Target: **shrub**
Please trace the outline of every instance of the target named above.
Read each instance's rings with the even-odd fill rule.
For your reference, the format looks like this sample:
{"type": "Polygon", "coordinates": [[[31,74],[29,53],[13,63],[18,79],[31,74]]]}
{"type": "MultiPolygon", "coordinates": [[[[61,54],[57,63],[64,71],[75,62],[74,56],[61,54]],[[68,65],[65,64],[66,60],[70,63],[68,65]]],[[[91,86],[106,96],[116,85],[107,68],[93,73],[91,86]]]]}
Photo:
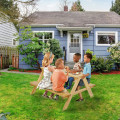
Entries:
{"type": "Polygon", "coordinates": [[[116,63],[120,63],[120,42],[117,43],[117,44],[111,47],[108,47],[107,51],[110,52],[110,53],[109,57],[111,57],[115,64],[116,63]]]}
{"type": "Polygon", "coordinates": [[[8,71],[13,70],[17,70],[17,68],[11,67],[10,68],[9,66],[8,71]]]}
{"type": "Polygon", "coordinates": [[[92,57],[91,64],[95,64],[94,63],[96,60],[96,55],[93,55],[93,51],[90,51],[90,49],[87,49],[86,53],[88,53],[92,54],[92,57]]]}
{"type": "Polygon", "coordinates": [[[92,70],[94,72],[110,72],[113,66],[113,62],[109,57],[107,58],[100,57],[96,58],[96,61],[94,62],[94,66],[92,70]]]}
{"type": "Polygon", "coordinates": [[[63,52],[61,48],[60,49],[60,45],[59,40],[55,39],[51,39],[47,42],[46,47],[47,45],[46,50],[45,48],[43,53],[45,54],[47,52],[51,51],[55,56],[53,61],[53,65],[55,63],[56,59],[64,57],[63,56],[63,52]]]}

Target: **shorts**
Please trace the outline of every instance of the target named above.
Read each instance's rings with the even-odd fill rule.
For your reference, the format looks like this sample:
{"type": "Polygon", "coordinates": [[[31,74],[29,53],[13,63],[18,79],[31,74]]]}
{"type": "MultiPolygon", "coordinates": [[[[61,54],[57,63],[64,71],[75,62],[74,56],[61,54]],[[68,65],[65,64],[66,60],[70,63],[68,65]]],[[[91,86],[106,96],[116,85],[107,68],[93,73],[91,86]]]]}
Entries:
{"type": "MultiPolygon", "coordinates": [[[[80,86],[84,86],[84,83],[82,79],[80,79],[80,81],[78,85],[80,86]]],[[[86,78],[89,85],[90,81],[90,78],[86,78]]]]}

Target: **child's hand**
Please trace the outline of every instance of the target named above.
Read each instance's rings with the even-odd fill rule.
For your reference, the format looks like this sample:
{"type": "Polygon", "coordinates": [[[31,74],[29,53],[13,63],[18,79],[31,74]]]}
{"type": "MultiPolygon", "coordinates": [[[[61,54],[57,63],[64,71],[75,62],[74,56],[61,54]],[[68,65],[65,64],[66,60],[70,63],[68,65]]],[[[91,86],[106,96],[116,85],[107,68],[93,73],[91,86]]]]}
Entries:
{"type": "Polygon", "coordinates": [[[49,66],[48,69],[51,73],[52,72],[56,69],[52,66],[49,66]]]}
{"type": "Polygon", "coordinates": [[[81,79],[84,79],[86,77],[83,73],[81,79]]]}
{"type": "Polygon", "coordinates": [[[65,66],[66,71],[69,70],[71,69],[67,66],[65,66]]]}

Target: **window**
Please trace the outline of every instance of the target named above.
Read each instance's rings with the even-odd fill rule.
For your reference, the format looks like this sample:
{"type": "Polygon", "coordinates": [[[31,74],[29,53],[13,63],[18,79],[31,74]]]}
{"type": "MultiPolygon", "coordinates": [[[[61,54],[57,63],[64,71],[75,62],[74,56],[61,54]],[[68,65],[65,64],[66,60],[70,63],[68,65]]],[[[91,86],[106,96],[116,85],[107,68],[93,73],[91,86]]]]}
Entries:
{"type": "Polygon", "coordinates": [[[35,32],[35,36],[40,38],[38,39],[41,40],[46,43],[47,43],[47,41],[54,38],[54,32],[52,31],[36,31],[38,32],[34,31],[35,32]]]}
{"type": "Polygon", "coordinates": [[[15,47],[16,43],[16,40],[14,38],[13,40],[13,44],[15,47]]]}
{"type": "Polygon", "coordinates": [[[96,34],[96,45],[99,46],[110,46],[112,44],[116,44],[118,41],[118,33],[117,32],[113,32],[101,31],[97,31],[96,34]]]}

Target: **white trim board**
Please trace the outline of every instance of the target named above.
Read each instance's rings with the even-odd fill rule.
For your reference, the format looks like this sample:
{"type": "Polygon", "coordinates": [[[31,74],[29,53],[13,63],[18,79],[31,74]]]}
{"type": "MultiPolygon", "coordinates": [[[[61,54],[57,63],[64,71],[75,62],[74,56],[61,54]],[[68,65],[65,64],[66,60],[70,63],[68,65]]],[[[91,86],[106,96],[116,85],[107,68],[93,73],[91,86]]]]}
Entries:
{"type": "Polygon", "coordinates": [[[114,45],[118,42],[118,32],[116,31],[96,31],[95,34],[96,46],[112,46],[109,44],[98,44],[98,33],[103,33],[107,34],[108,33],[114,33],[115,35],[115,44],[111,44],[114,45]]]}

